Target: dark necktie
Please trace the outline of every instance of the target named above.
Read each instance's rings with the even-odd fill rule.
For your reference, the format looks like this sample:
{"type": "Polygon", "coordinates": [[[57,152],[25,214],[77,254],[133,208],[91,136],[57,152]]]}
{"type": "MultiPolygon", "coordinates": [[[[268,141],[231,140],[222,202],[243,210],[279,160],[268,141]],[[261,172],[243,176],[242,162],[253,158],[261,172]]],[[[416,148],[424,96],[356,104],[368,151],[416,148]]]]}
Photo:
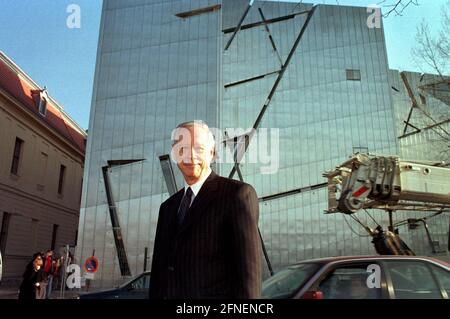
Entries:
{"type": "Polygon", "coordinates": [[[181,202],[178,213],[178,225],[182,225],[183,222],[185,218],[187,212],[190,206],[193,194],[192,188],[188,187],[181,202]]]}

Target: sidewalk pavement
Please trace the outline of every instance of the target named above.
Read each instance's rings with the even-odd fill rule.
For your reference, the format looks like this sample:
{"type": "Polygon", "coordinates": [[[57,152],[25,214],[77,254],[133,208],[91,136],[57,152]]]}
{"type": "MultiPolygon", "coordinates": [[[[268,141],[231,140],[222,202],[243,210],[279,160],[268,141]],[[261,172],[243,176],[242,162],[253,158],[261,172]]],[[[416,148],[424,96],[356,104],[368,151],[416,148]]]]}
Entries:
{"type": "Polygon", "coordinates": [[[18,297],[18,290],[17,288],[5,287],[1,287],[0,285],[0,299],[17,299],[18,297]]]}
{"type": "MultiPolygon", "coordinates": [[[[0,287],[0,300],[3,299],[18,299],[18,288],[4,287],[0,287]]],[[[66,290],[64,294],[64,299],[75,299],[80,293],[80,291],[76,290],[66,290]]],[[[61,299],[61,294],[60,290],[54,290],[52,293],[51,297],[48,299],[61,299]]]]}

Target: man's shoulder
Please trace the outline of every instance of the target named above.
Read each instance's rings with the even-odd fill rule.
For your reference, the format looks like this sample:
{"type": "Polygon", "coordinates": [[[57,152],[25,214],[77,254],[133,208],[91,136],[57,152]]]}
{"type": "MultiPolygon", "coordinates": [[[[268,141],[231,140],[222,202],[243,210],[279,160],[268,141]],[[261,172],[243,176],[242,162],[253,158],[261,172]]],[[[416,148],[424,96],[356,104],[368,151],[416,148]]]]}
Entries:
{"type": "Polygon", "coordinates": [[[161,207],[169,205],[175,201],[176,201],[177,198],[181,196],[181,195],[184,191],[184,187],[183,189],[181,189],[176,193],[171,196],[163,202],[162,201],[161,207]]]}
{"type": "Polygon", "coordinates": [[[254,191],[254,190],[253,186],[247,183],[237,180],[217,175],[217,183],[218,183],[222,186],[226,186],[226,188],[235,191],[237,191],[245,189],[250,189],[254,191]]]}

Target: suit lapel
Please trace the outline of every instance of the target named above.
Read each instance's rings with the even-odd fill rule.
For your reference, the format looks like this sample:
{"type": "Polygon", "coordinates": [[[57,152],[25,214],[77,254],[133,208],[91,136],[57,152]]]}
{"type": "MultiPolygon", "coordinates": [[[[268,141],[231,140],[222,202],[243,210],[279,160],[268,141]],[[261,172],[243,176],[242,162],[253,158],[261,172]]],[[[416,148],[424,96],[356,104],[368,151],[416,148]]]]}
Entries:
{"type": "Polygon", "coordinates": [[[201,217],[205,210],[204,208],[214,199],[214,193],[217,189],[217,175],[212,171],[210,175],[202,186],[199,192],[195,198],[185,217],[185,221],[179,230],[178,235],[182,234],[185,231],[201,217]]]}
{"type": "Polygon", "coordinates": [[[184,195],[184,188],[183,188],[175,194],[174,193],[173,198],[171,201],[168,211],[167,221],[170,232],[171,234],[172,232],[171,238],[173,234],[176,234],[177,224],[177,216],[179,207],[182,199],[184,195]]]}

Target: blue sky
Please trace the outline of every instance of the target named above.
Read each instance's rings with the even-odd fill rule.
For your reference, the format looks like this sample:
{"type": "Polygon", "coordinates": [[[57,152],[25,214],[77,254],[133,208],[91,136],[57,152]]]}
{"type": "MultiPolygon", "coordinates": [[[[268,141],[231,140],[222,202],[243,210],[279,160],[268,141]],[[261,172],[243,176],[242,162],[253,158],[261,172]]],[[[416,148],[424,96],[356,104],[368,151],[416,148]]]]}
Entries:
{"type": "Polygon", "coordinates": [[[46,86],[50,94],[82,128],[87,129],[88,125],[95,65],[101,10],[101,0],[0,0],[0,19],[2,27],[0,29],[0,49],[14,61],[41,86],[46,86]],[[81,9],[81,29],[69,29],[65,23],[70,14],[65,11],[72,2],[78,4],[81,9]]]}
{"type": "MultiPolygon", "coordinates": [[[[97,46],[101,12],[101,0],[0,0],[0,49],[12,59],[41,86],[46,86],[51,96],[62,105],[68,114],[84,129],[88,128],[97,46]],[[81,29],[69,29],[65,23],[70,13],[66,12],[67,7],[74,3],[81,7],[81,29]]],[[[391,68],[403,70],[420,71],[411,60],[410,52],[415,40],[415,29],[422,19],[426,19],[431,26],[433,30],[438,30],[440,22],[440,8],[448,0],[418,0],[419,6],[410,5],[401,16],[392,15],[384,21],[389,63],[391,68]]],[[[344,0],[314,1],[310,0],[305,2],[363,6],[381,2],[381,0],[344,0]]],[[[386,3],[391,3],[395,0],[386,0],[386,3]]]]}

